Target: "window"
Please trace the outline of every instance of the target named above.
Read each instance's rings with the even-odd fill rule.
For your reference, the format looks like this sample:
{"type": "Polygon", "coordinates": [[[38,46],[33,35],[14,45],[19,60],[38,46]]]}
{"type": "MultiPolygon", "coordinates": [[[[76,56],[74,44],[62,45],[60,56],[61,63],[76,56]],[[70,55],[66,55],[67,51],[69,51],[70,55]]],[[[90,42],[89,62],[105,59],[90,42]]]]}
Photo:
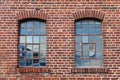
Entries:
{"type": "Polygon", "coordinates": [[[30,67],[37,66],[35,67],[39,66],[37,67],[42,66],[46,66],[46,23],[44,21],[38,20],[26,20],[21,22],[20,23],[20,29],[19,44],[19,67],[30,67]]]}
{"type": "Polygon", "coordinates": [[[87,67],[85,68],[94,67],[98,67],[102,66],[102,37],[101,26],[101,22],[89,19],[90,20],[80,20],[75,22],[76,29],[75,44],[76,45],[75,48],[76,51],[75,56],[76,67],[87,67]]]}

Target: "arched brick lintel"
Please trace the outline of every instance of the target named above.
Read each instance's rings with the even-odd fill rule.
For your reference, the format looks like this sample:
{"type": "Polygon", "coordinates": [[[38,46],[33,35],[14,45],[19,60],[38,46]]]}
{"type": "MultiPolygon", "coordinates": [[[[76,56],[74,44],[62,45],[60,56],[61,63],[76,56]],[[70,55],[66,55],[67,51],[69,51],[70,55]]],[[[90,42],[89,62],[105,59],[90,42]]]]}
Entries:
{"type": "Polygon", "coordinates": [[[28,19],[29,18],[33,18],[45,20],[47,19],[47,14],[43,13],[45,12],[39,11],[22,11],[18,13],[17,12],[17,16],[18,20],[28,19]]]}
{"type": "Polygon", "coordinates": [[[75,20],[86,18],[93,18],[97,19],[102,20],[104,19],[105,13],[100,11],[94,10],[81,10],[83,11],[79,11],[74,13],[73,14],[75,20]]]}

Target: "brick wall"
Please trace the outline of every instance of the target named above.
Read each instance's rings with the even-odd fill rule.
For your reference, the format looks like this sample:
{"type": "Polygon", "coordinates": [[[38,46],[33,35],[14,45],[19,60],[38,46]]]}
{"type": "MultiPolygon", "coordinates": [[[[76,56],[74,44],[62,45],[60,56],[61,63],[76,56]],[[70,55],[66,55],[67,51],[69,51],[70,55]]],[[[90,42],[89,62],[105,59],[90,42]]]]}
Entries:
{"type": "Polygon", "coordinates": [[[120,1],[118,0],[0,0],[0,80],[120,80],[120,9],[120,1]],[[46,20],[47,28],[47,64],[46,69],[19,69],[18,66],[18,41],[19,35],[18,37],[19,28],[18,24],[19,20],[24,19],[26,18],[40,18],[46,20]],[[80,19],[78,18],[95,18],[102,19],[103,46],[103,68],[99,69],[79,69],[75,68],[75,43],[74,45],[75,39],[75,27],[74,23],[76,19],[80,19]],[[92,15],[89,14],[94,14],[92,15]]]}

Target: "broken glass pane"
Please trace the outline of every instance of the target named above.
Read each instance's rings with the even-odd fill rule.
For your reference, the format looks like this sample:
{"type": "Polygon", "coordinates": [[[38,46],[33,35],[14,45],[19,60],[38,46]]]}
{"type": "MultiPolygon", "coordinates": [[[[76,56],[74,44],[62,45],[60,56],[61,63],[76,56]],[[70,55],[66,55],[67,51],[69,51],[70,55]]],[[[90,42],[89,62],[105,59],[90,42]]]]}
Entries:
{"type": "Polygon", "coordinates": [[[89,51],[89,57],[91,58],[95,58],[95,51],[89,51]]]}
{"type": "Polygon", "coordinates": [[[32,45],[27,45],[27,49],[25,50],[29,51],[32,51],[32,45]]]}
{"type": "Polygon", "coordinates": [[[33,57],[36,58],[38,57],[38,52],[33,52],[33,57]]]}
{"type": "Polygon", "coordinates": [[[19,47],[19,51],[24,51],[25,49],[25,45],[24,44],[20,44],[19,47]]]}

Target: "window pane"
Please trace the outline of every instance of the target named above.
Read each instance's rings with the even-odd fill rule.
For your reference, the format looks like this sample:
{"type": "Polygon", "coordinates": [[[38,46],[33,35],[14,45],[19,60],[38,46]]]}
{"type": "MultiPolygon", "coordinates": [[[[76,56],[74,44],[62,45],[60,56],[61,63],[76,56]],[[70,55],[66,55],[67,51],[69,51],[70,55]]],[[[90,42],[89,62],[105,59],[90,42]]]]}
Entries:
{"type": "Polygon", "coordinates": [[[34,29],[34,35],[39,35],[40,30],[38,29],[34,29]]]}
{"type": "Polygon", "coordinates": [[[40,30],[39,34],[44,35],[46,34],[46,30],[44,29],[40,29],[40,30]]]}
{"type": "Polygon", "coordinates": [[[95,29],[89,29],[89,34],[95,34],[95,29]]]}
{"type": "Polygon", "coordinates": [[[80,44],[76,44],[76,48],[75,46],[76,50],[77,51],[82,51],[82,46],[80,44]]]}
{"type": "Polygon", "coordinates": [[[27,33],[28,35],[32,35],[33,33],[33,29],[27,29],[27,33]]]}
{"type": "Polygon", "coordinates": [[[89,51],[89,57],[91,58],[95,58],[95,51],[89,51]]]}
{"type": "Polygon", "coordinates": [[[46,25],[45,22],[41,22],[40,25],[40,29],[46,29],[46,25]]]}
{"type": "Polygon", "coordinates": [[[102,43],[102,36],[96,36],[96,43],[102,43]]]}
{"type": "Polygon", "coordinates": [[[46,50],[46,44],[40,44],[40,52],[45,52],[46,50]]]}
{"type": "Polygon", "coordinates": [[[40,43],[46,43],[46,36],[40,36],[40,43]]]}
{"type": "Polygon", "coordinates": [[[79,54],[76,54],[75,60],[76,66],[80,66],[80,58],[79,54]]]}
{"type": "Polygon", "coordinates": [[[85,66],[83,67],[88,66],[89,66],[89,60],[85,59],[84,59],[82,60],[81,61],[81,66],[85,66]]]}
{"type": "Polygon", "coordinates": [[[25,43],[25,36],[20,36],[20,43],[25,43]]]}
{"type": "Polygon", "coordinates": [[[40,28],[40,22],[38,21],[34,21],[34,28],[40,28]]]}
{"type": "Polygon", "coordinates": [[[94,28],[95,26],[95,25],[94,21],[89,21],[89,28],[92,28],[90,27],[94,28]]]}
{"type": "Polygon", "coordinates": [[[25,52],[19,52],[19,58],[22,59],[25,57],[25,52]]]}
{"type": "Polygon", "coordinates": [[[89,51],[95,51],[95,44],[89,44],[89,51]]]}
{"type": "Polygon", "coordinates": [[[75,36],[75,42],[79,44],[80,42],[81,44],[81,36],[75,36]]]}
{"type": "Polygon", "coordinates": [[[88,43],[88,36],[82,36],[82,42],[84,43],[88,43]]]}
{"type": "Polygon", "coordinates": [[[33,28],[33,21],[29,21],[28,23],[27,21],[27,28],[33,28]]]}
{"type": "Polygon", "coordinates": [[[100,22],[96,22],[96,27],[100,28],[101,27],[101,23],[100,22]]]}
{"type": "Polygon", "coordinates": [[[98,59],[102,59],[103,55],[102,57],[102,52],[96,52],[96,58],[98,59]]]}
{"type": "Polygon", "coordinates": [[[89,43],[95,43],[95,36],[89,36],[89,43]]]}
{"type": "Polygon", "coordinates": [[[102,43],[96,43],[96,51],[98,51],[102,52],[102,43]]]}
{"type": "Polygon", "coordinates": [[[28,58],[32,58],[32,52],[31,51],[27,51],[26,57],[28,58]]]}
{"type": "Polygon", "coordinates": [[[35,36],[33,37],[34,41],[33,39],[34,43],[39,43],[39,36],[35,36]]]}
{"type": "Polygon", "coordinates": [[[80,28],[76,28],[76,35],[81,35],[81,33],[82,33],[80,28]]]}
{"type": "Polygon", "coordinates": [[[26,23],[24,22],[25,23],[21,23],[21,28],[26,28],[26,23]]]}
{"type": "Polygon", "coordinates": [[[34,52],[33,55],[34,58],[38,58],[39,54],[38,56],[39,53],[38,52],[34,52]]]}
{"type": "Polygon", "coordinates": [[[81,55],[82,57],[82,52],[80,50],[78,53],[77,51],[75,57],[80,59],[81,55]]]}
{"type": "Polygon", "coordinates": [[[89,47],[88,44],[83,44],[83,51],[89,51],[89,47]]]}
{"type": "Polygon", "coordinates": [[[96,34],[101,34],[101,29],[100,28],[96,28],[96,34]]]}
{"type": "Polygon", "coordinates": [[[32,43],[32,36],[27,36],[27,43],[32,43]]]}
{"type": "Polygon", "coordinates": [[[77,28],[80,27],[81,27],[81,23],[80,22],[76,22],[76,24],[75,24],[77,28]]]}
{"type": "Polygon", "coordinates": [[[39,45],[33,45],[33,50],[34,52],[38,52],[39,50],[39,45]]]}
{"type": "Polygon", "coordinates": [[[24,44],[20,44],[19,47],[19,51],[24,51],[25,49],[25,45],[24,44]]]}
{"type": "Polygon", "coordinates": [[[88,21],[82,21],[82,28],[88,28],[88,21]]]}
{"type": "Polygon", "coordinates": [[[26,66],[32,66],[32,60],[26,60],[26,66]]]}
{"type": "Polygon", "coordinates": [[[46,66],[46,54],[44,53],[40,53],[40,66],[46,66]]]}
{"type": "Polygon", "coordinates": [[[85,35],[83,34],[88,34],[88,28],[84,29],[82,29],[82,34],[85,35]]]}
{"type": "Polygon", "coordinates": [[[39,59],[34,59],[33,62],[33,66],[39,66],[39,59]]]}
{"type": "Polygon", "coordinates": [[[24,67],[25,65],[25,61],[23,60],[19,60],[19,65],[20,67],[24,67]]]}
{"type": "Polygon", "coordinates": [[[89,58],[88,52],[87,51],[83,51],[83,58],[89,58]]]}
{"type": "Polygon", "coordinates": [[[21,36],[22,35],[28,34],[27,33],[26,29],[21,29],[20,32],[21,36]]]}
{"type": "Polygon", "coordinates": [[[40,61],[40,66],[46,66],[46,62],[42,61],[40,61]]]}
{"type": "Polygon", "coordinates": [[[32,45],[27,45],[27,51],[32,51],[32,45]]]}

